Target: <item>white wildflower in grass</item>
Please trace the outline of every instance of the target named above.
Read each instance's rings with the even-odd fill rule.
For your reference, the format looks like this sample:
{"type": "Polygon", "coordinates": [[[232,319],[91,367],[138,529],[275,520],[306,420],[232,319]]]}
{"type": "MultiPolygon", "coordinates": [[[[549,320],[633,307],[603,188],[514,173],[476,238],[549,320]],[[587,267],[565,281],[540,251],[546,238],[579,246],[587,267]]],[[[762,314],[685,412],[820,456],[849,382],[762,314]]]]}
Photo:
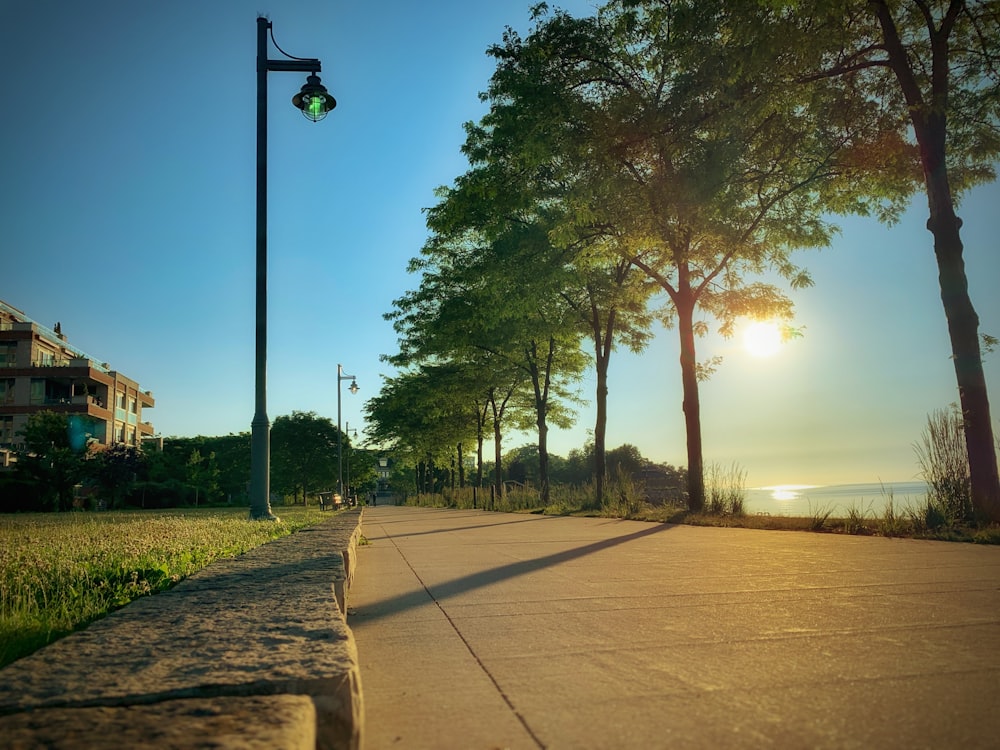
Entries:
{"type": "Polygon", "coordinates": [[[0,516],[0,667],[138,597],[163,590],[216,559],[239,555],[254,547],[329,517],[314,509],[282,508],[282,522],[266,523],[248,520],[246,508],[209,509],[99,513],[19,514],[0,516]]]}

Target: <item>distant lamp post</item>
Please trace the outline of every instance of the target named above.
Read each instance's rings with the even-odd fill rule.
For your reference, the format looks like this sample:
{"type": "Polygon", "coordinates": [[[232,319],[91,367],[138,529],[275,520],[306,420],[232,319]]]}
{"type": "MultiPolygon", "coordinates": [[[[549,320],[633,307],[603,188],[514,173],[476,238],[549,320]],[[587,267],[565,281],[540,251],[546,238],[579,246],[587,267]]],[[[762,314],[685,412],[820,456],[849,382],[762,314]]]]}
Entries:
{"type": "MultiPolygon", "coordinates": [[[[349,451],[349,457],[347,462],[346,477],[346,482],[345,486],[347,493],[347,497],[344,499],[350,500],[350,488],[351,486],[350,471],[351,464],[350,457],[353,453],[353,446],[350,442],[348,445],[349,451]]],[[[345,429],[344,431],[349,440],[352,438],[357,436],[357,429],[350,428],[349,421],[345,423],[345,429]]]]}
{"type": "Polygon", "coordinates": [[[338,364],[337,403],[338,454],[338,493],[343,499],[343,461],[341,423],[341,382],[350,379],[352,382],[349,389],[352,394],[356,394],[359,390],[355,376],[344,373],[342,365],[338,364]]]}
{"type": "Polygon", "coordinates": [[[256,520],[278,520],[271,511],[269,481],[269,423],[266,411],[267,285],[267,72],[272,71],[304,72],[309,74],[306,83],[291,101],[307,118],[315,122],[324,118],[337,104],[322,85],[317,74],[322,69],[319,59],[294,58],[281,50],[274,40],[272,25],[267,18],[257,17],[257,192],[256,215],[256,349],[255,372],[255,410],[251,427],[250,518],[256,520]],[[268,31],[273,44],[287,60],[268,60],[268,31]]]}

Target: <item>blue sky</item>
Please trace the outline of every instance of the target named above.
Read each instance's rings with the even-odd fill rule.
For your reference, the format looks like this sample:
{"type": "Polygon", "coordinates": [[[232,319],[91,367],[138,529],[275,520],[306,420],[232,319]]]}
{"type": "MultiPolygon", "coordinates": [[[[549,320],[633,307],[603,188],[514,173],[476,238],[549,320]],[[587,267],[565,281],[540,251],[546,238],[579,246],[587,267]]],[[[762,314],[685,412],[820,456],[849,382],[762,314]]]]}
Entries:
{"type": "MultiPolygon", "coordinates": [[[[341,2],[212,0],[56,2],[52,0],[7,0],[0,32],[0,97],[6,102],[0,152],[0,297],[47,326],[59,321],[71,342],[154,391],[157,407],[146,415],[163,435],[224,434],[249,430],[253,411],[255,152],[255,18],[269,14],[278,44],[291,55],[322,59],[322,79],[340,105],[323,123],[309,123],[289,102],[304,80],[294,73],[269,74],[269,297],[268,412],[271,419],[296,409],[336,418],[338,362],[359,379],[358,396],[342,391],[343,420],[363,429],[362,407],[390,371],[378,356],[396,351],[396,335],[381,316],[416,281],[404,269],[426,238],[422,209],[434,205],[433,189],[464,172],[462,124],[486,112],[478,97],[494,67],[484,50],[500,39],[505,25],[527,29],[531,0],[341,2]]],[[[751,357],[733,340],[710,336],[700,342],[700,356],[723,355],[723,365],[701,388],[706,461],[744,466],[750,486],[910,480],[918,472],[913,450],[929,412],[958,400],[924,202],[920,197],[898,226],[888,229],[869,219],[845,219],[834,247],[797,258],[812,271],[817,286],[793,294],[804,335],[765,360],[751,357]]],[[[618,354],[611,364],[609,445],[631,442],[653,460],[686,463],[676,333],[666,330],[640,355],[618,354]]],[[[984,331],[1000,337],[1000,190],[995,183],[969,194],[961,208],[971,289],[984,331]]],[[[574,429],[551,434],[551,448],[562,455],[583,444],[593,423],[593,407],[584,406],[574,429]]],[[[1000,352],[985,361],[995,414],[1000,414],[1000,352]]],[[[592,12],[593,2],[561,2],[573,14],[592,12]]],[[[506,448],[529,442],[530,436],[509,436],[506,448]]],[[[581,382],[581,395],[590,400],[594,379],[581,382]]]]}

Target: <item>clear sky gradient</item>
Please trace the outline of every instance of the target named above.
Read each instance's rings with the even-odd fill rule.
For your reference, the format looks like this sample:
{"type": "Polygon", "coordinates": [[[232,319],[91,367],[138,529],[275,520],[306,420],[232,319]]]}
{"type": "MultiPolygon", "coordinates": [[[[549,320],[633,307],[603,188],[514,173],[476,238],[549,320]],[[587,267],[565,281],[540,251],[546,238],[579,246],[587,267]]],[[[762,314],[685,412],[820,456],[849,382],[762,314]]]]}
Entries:
{"type": "MultiPolygon", "coordinates": [[[[336,420],[338,362],[359,380],[357,397],[343,389],[343,420],[363,430],[362,408],[390,371],[378,356],[397,351],[396,336],[382,315],[416,280],[404,270],[427,236],[421,210],[434,204],[433,190],[465,172],[462,124],[486,112],[478,97],[494,68],[484,50],[501,38],[505,24],[526,31],[532,0],[387,0],[374,4],[352,2],[211,0],[57,2],[53,0],[5,0],[0,28],[0,98],[4,103],[0,149],[0,297],[46,326],[60,321],[69,341],[153,391],[157,407],[145,416],[163,436],[219,435],[249,430],[254,408],[255,18],[269,14],[278,44],[291,55],[322,59],[322,80],[340,104],[321,124],[309,123],[289,102],[305,79],[294,73],[269,73],[269,417],[309,410],[336,420]]],[[[923,197],[897,226],[888,230],[872,219],[844,219],[835,247],[797,257],[813,274],[817,286],[793,293],[803,334],[769,359],[748,356],[737,339],[701,339],[700,359],[722,354],[725,362],[701,390],[706,461],[744,466],[749,486],[910,480],[918,471],[913,449],[929,412],[958,400],[923,197]]],[[[666,330],[640,355],[618,353],[611,363],[608,444],[633,443],[652,460],[686,464],[676,333],[666,330]]],[[[971,288],[983,331],[1000,337],[1000,190],[995,183],[969,194],[960,209],[971,288]]],[[[562,456],[584,444],[595,414],[588,404],[571,431],[553,430],[549,446],[562,456]]],[[[1000,352],[985,360],[995,415],[1000,414],[1000,352]]],[[[558,3],[573,14],[591,13],[593,2],[558,3]]],[[[591,401],[594,377],[581,382],[581,395],[591,401]]],[[[531,435],[511,436],[507,448],[530,442],[531,435]]]]}

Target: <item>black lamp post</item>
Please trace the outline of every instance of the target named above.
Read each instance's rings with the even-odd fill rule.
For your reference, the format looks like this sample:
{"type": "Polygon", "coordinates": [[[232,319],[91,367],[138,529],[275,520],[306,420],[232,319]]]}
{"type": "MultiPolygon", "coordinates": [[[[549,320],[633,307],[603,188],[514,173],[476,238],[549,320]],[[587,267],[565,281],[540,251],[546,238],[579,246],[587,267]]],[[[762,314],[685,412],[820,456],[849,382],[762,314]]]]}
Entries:
{"type": "MultiPolygon", "coordinates": [[[[348,446],[349,450],[346,473],[346,482],[345,487],[347,495],[345,500],[350,501],[350,485],[351,456],[353,453],[353,444],[349,442],[348,446]]],[[[349,421],[345,423],[345,429],[344,431],[349,441],[357,436],[357,430],[350,428],[349,421]]]]}
{"type": "Polygon", "coordinates": [[[265,17],[257,17],[257,195],[256,218],[256,331],[255,410],[251,427],[250,519],[259,520],[277,520],[270,508],[269,473],[269,422],[266,411],[267,282],[267,72],[272,71],[308,72],[307,82],[293,98],[292,103],[309,119],[315,122],[324,118],[336,105],[336,101],[322,85],[317,73],[321,71],[321,63],[318,59],[293,58],[274,45],[289,60],[268,60],[268,31],[274,43],[272,25],[265,17]]]}
{"type": "Polygon", "coordinates": [[[352,382],[349,389],[352,394],[356,394],[359,389],[355,376],[344,373],[342,365],[338,364],[337,385],[337,418],[338,440],[338,493],[343,499],[343,460],[341,424],[341,381],[350,379],[352,382]]]}

